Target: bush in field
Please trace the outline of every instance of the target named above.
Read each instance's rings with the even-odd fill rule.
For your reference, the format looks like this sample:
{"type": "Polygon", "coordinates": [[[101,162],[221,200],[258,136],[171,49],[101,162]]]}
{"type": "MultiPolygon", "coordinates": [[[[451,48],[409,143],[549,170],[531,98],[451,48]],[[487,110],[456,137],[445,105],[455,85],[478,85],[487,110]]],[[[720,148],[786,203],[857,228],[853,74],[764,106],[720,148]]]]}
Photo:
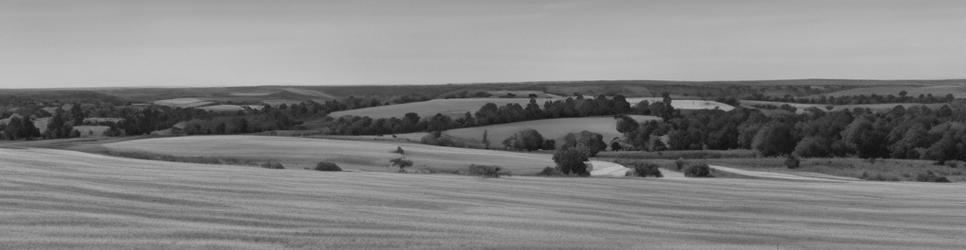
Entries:
{"type": "Polygon", "coordinates": [[[422,137],[420,140],[421,143],[429,145],[444,146],[454,147],[458,147],[463,146],[456,142],[451,138],[447,136],[443,135],[438,131],[434,131],[422,137]]]}
{"type": "Polygon", "coordinates": [[[284,169],[284,166],[280,163],[276,161],[267,161],[269,162],[265,162],[260,165],[262,168],[275,169],[284,169]]]}
{"type": "Polygon", "coordinates": [[[405,168],[413,165],[413,161],[402,158],[396,158],[391,160],[390,161],[390,162],[393,166],[398,167],[400,172],[405,172],[405,168]]]}
{"type": "Polygon", "coordinates": [[[712,177],[710,171],[710,167],[706,164],[697,164],[687,167],[684,171],[684,175],[687,177],[712,177]]]}
{"type": "Polygon", "coordinates": [[[675,161],[675,165],[678,171],[681,171],[686,165],[686,161],[683,160],[683,158],[680,158],[675,161]]]}
{"type": "Polygon", "coordinates": [[[561,176],[563,175],[562,171],[558,168],[554,167],[545,167],[542,171],[538,173],[538,175],[545,176],[561,176]]]}
{"type": "Polygon", "coordinates": [[[500,176],[502,168],[497,166],[481,165],[472,164],[468,168],[468,175],[480,176],[484,177],[497,178],[500,176]]]}
{"type": "Polygon", "coordinates": [[[893,176],[882,175],[884,174],[879,173],[874,176],[869,175],[867,172],[863,172],[861,178],[866,180],[875,181],[899,181],[901,180],[897,177],[893,176]]]}
{"type": "Polygon", "coordinates": [[[785,166],[790,169],[796,169],[800,167],[800,161],[799,157],[794,154],[788,154],[784,162],[785,166]]]}
{"type": "Polygon", "coordinates": [[[316,168],[315,166],[314,170],[321,171],[342,171],[342,169],[336,164],[332,162],[324,161],[317,163],[316,168]]]}
{"type": "Polygon", "coordinates": [[[943,176],[939,176],[935,175],[932,171],[928,171],[924,174],[920,174],[916,176],[916,181],[923,182],[935,182],[946,183],[950,182],[947,178],[943,176]]]}
{"type": "Polygon", "coordinates": [[[652,176],[660,178],[664,176],[660,171],[658,165],[651,163],[636,163],[633,168],[633,172],[635,176],[644,177],[652,176]]]}
{"type": "Polygon", "coordinates": [[[400,147],[402,146],[397,146],[397,149],[392,152],[394,153],[401,154],[401,155],[405,154],[405,151],[400,147]]]}

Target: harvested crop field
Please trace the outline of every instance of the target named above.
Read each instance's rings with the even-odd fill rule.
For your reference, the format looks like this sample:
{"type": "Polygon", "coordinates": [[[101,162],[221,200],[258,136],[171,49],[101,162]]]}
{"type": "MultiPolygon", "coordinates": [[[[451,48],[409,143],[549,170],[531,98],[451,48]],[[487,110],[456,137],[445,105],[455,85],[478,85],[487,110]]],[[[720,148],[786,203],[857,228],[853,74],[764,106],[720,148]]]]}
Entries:
{"type": "Polygon", "coordinates": [[[135,140],[104,144],[107,149],[117,152],[146,153],[152,154],[185,157],[206,157],[240,159],[257,161],[278,160],[288,168],[298,168],[311,167],[323,160],[337,163],[341,167],[352,170],[383,171],[397,171],[389,166],[389,161],[402,155],[392,152],[402,146],[406,158],[413,161],[415,168],[424,168],[443,171],[463,171],[472,164],[501,166],[515,174],[530,174],[537,173],[545,167],[554,165],[550,155],[434,146],[401,142],[382,142],[350,140],[317,139],[265,136],[242,136],[193,136],[135,140]]]}
{"type": "Polygon", "coordinates": [[[190,164],[125,159],[68,151],[33,149],[0,149],[0,249],[30,249],[71,248],[104,249],[158,248],[175,249],[302,249],[337,248],[407,248],[412,249],[529,248],[640,249],[644,248],[717,249],[966,249],[966,219],[961,211],[966,199],[961,193],[963,184],[848,182],[788,182],[767,180],[703,179],[682,180],[518,177],[486,179],[465,176],[346,172],[285,171],[234,166],[190,164]]]}
{"type": "MultiPolygon", "coordinates": [[[[671,101],[672,106],[676,109],[687,110],[710,110],[717,109],[725,111],[729,111],[734,109],[734,107],[730,105],[723,103],[715,101],[707,100],[681,100],[675,99],[671,101]]],[[[647,101],[650,103],[660,102],[663,101],[663,98],[657,97],[640,97],[636,98],[629,98],[625,99],[633,106],[643,101],[647,101]]]]}
{"type": "Polygon", "coordinates": [[[154,102],[154,104],[172,107],[189,108],[198,107],[208,105],[214,102],[204,100],[197,98],[175,98],[173,99],[159,100],[154,102]]]}
{"type": "Polygon", "coordinates": [[[237,105],[232,105],[225,104],[221,105],[216,105],[200,107],[198,108],[200,109],[212,112],[235,112],[244,110],[245,109],[241,106],[237,105]]]}

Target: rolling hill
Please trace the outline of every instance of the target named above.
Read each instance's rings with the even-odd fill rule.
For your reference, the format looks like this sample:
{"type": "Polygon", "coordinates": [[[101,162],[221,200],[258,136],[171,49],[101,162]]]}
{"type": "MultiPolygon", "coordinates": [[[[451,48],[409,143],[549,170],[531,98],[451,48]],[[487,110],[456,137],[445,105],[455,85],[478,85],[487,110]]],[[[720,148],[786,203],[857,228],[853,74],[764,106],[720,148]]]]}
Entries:
{"type": "Polygon", "coordinates": [[[133,140],[106,144],[103,146],[112,151],[120,152],[149,153],[153,154],[188,157],[207,157],[241,159],[258,161],[278,160],[288,168],[314,167],[319,161],[332,161],[346,169],[374,171],[397,171],[389,166],[389,160],[401,156],[393,152],[399,145],[404,149],[406,158],[413,161],[415,167],[446,171],[465,171],[470,164],[495,165],[503,167],[517,174],[532,174],[540,171],[545,167],[555,165],[551,159],[550,155],[445,147],[409,143],[350,140],[316,139],[266,136],[194,136],[133,140]]]}
{"type": "Polygon", "coordinates": [[[854,182],[798,182],[724,178],[671,180],[637,179],[516,177],[492,179],[460,176],[355,172],[288,171],[225,165],[205,165],[126,159],[68,151],[37,149],[0,149],[0,249],[135,249],[309,249],[380,248],[428,249],[533,248],[624,249],[965,249],[966,220],[962,220],[962,204],[966,203],[961,184],[854,182]]]}

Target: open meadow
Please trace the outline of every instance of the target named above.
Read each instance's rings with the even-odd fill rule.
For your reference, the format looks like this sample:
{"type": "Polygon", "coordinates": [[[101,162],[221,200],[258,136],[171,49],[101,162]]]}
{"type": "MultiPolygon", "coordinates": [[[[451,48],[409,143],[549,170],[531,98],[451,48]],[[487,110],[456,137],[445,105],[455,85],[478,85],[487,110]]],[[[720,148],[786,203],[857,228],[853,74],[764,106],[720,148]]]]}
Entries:
{"type": "Polygon", "coordinates": [[[534,174],[546,167],[555,165],[549,154],[536,154],[436,146],[401,142],[387,142],[352,140],[314,139],[290,137],[260,136],[238,136],[197,136],[161,138],[125,141],[105,144],[106,150],[117,153],[156,155],[180,157],[201,157],[235,159],[254,161],[264,161],[273,160],[281,162],[286,168],[302,169],[308,167],[313,167],[320,161],[328,161],[336,163],[343,168],[349,170],[384,171],[398,171],[390,166],[389,160],[403,156],[394,152],[399,146],[404,150],[405,158],[414,161],[414,168],[449,172],[464,171],[472,164],[501,166],[515,174],[534,174]]]}
{"type": "Polygon", "coordinates": [[[208,165],[139,160],[46,149],[0,149],[0,249],[37,249],[62,248],[107,249],[153,248],[158,249],[283,249],[368,248],[451,249],[458,248],[713,249],[966,249],[966,218],[961,212],[966,200],[960,184],[852,182],[794,182],[722,178],[673,180],[645,179],[516,177],[487,179],[466,176],[354,172],[287,171],[227,165],[208,165]]]}

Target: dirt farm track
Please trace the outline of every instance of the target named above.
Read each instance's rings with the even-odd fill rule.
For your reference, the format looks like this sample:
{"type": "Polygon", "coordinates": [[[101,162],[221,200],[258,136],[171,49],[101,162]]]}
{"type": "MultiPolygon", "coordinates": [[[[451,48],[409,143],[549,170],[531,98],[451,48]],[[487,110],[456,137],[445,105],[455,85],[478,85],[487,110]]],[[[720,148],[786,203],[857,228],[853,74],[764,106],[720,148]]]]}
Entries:
{"type": "Polygon", "coordinates": [[[368,248],[452,249],[456,248],[639,249],[966,249],[966,197],[963,184],[852,182],[821,182],[715,178],[676,180],[628,178],[567,178],[513,177],[493,179],[448,175],[348,172],[283,171],[240,166],[189,164],[128,159],[49,149],[0,149],[0,249],[39,249],[62,248],[105,249],[161,248],[168,249],[277,249],[368,248]]]}

